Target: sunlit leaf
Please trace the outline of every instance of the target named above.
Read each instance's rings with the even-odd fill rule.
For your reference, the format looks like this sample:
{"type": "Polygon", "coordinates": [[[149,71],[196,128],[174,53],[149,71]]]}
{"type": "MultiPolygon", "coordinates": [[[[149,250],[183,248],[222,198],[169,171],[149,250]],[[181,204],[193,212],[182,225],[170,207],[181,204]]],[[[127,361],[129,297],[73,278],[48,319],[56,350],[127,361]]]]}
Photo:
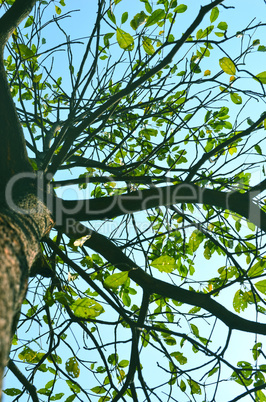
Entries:
{"type": "Polygon", "coordinates": [[[205,70],[204,75],[204,76],[208,76],[211,75],[211,71],[209,70],[205,70]]]}
{"type": "Polygon", "coordinates": [[[117,41],[119,45],[122,49],[130,51],[131,50],[134,48],[134,40],[132,36],[121,29],[119,28],[117,28],[116,35],[117,41]]]}
{"type": "Polygon", "coordinates": [[[187,9],[187,5],[183,4],[181,4],[177,6],[174,10],[174,12],[179,13],[184,13],[187,9]]]}
{"type": "Polygon", "coordinates": [[[230,146],[229,148],[228,146],[228,152],[231,154],[229,155],[234,155],[232,154],[237,153],[237,148],[234,146],[230,146]]]}
{"type": "Polygon", "coordinates": [[[92,299],[86,298],[80,298],[70,305],[70,307],[76,316],[82,318],[95,318],[104,312],[103,308],[99,303],[92,299]]]}
{"type": "Polygon", "coordinates": [[[255,79],[264,84],[266,84],[266,71],[262,72],[256,75],[254,78],[255,79]]]}
{"type": "Polygon", "coordinates": [[[256,283],[255,282],[255,286],[257,289],[258,290],[262,293],[266,295],[266,280],[262,280],[260,281],[256,283]]]}
{"type": "Polygon", "coordinates": [[[79,247],[77,246],[81,247],[85,242],[91,238],[91,235],[88,235],[84,236],[74,241],[74,246],[79,247]]]}
{"type": "Polygon", "coordinates": [[[261,260],[254,264],[248,271],[248,276],[251,277],[255,277],[260,275],[264,272],[265,262],[261,260]]]}
{"type": "Polygon", "coordinates": [[[155,50],[152,44],[151,45],[151,40],[148,39],[150,38],[144,37],[142,44],[145,51],[148,55],[152,55],[155,51],[155,50]]]}
{"type": "Polygon", "coordinates": [[[104,284],[105,286],[109,288],[114,289],[118,288],[120,286],[125,283],[128,278],[128,271],[124,271],[122,272],[116,273],[109,276],[105,279],[104,284]]]}
{"type": "Polygon", "coordinates": [[[210,22],[212,23],[217,19],[219,15],[219,11],[218,7],[214,7],[211,12],[210,17],[210,22]]]}
{"type": "Polygon", "coordinates": [[[154,260],[151,264],[151,266],[155,267],[157,269],[161,272],[165,272],[169,273],[173,271],[176,267],[175,259],[174,258],[167,255],[164,255],[154,260]]]}
{"type": "Polygon", "coordinates": [[[236,69],[235,65],[233,61],[227,57],[224,57],[219,60],[219,62],[220,66],[224,72],[230,75],[235,75],[236,71],[236,69]]]}

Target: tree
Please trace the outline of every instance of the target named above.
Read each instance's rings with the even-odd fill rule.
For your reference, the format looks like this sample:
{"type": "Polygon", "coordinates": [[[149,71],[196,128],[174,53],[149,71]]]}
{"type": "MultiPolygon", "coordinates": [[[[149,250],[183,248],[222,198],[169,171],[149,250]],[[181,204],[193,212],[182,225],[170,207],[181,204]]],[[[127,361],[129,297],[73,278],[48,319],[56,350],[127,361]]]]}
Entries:
{"type": "Polygon", "coordinates": [[[17,401],[77,400],[102,401],[125,401],[226,400],[266,400],[263,337],[266,333],[265,308],[266,283],[265,236],[266,227],[264,151],[266,122],[265,97],[266,72],[262,69],[266,46],[260,42],[266,25],[253,19],[239,29],[235,16],[241,11],[233,0],[202,1],[197,7],[171,0],[147,1],[99,0],[90,4],[91,31],[85,26],[83,36],[70,32],[76,14],[65,1],[17,0],[1,0],[0,37],[1,49],[0,72],[0,135],[1,193],[0,348],[1,378],[7,363],[7,378],[15,376],[21,385],[8,387],[3,391],[17,401]],[[242,339],[247,332],[246,346],[241,345],[241,357],[237,360],[235,339],[242,339]],[[65,189],[75,189],[75,197],[66,195],[65,189]]]}

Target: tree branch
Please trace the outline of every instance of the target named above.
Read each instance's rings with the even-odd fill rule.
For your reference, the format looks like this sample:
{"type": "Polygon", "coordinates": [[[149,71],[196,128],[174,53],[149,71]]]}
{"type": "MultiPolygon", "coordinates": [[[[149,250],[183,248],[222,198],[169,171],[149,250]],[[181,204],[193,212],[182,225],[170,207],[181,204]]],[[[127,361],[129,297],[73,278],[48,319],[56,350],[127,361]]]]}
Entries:
{"type": "MultiPolygon", "coordinates": [[[[16,174],[25,171],[33,171],[27,156],[25,141],[23,132],[10,91],[10,89],[7,81],[3,58],[3,53],[6,42],[14,30],[19,24],[28,14],[37,0],[16,0],[12,7],[0,18],[0,86],[1,90],[0,95],[0,136],[1,140],[0,155],[0,183],[1,193],[5,191],[5,187],[10,178],[16,174]]],[[[0,197],[3,199],[3,193],[0,197]]]]}
{"type": "Polygon", "coordinates": [[[30,383],[24,375],[18,368],[11,359],[10,359],[7,365],[7,366],[17,378],[24,386],[25,388],[30,394],[33,402],[39,402],[39,399],[37,395],[36,388],[35,386],[30,383]]]}
{"type": "Polygon", "coordinates": [[[161,206],[167,206],[179,203],[195,203],[211,205],[232,211],[244,217],[266,232],[266,213],[261,210],[252,200],[252,193],[243,194],[238,192],[223,192],[202,187],[189,183],[179,183],[174,185],[134,191],[132,193],[123,195],[75,201],[56,198],[54,208],[55,211],[64,211],[65,218],[70,214],[75,219],[80,221],[97,220],[106,218],[110,219],[119,216],[161,206]]]}
{"type": "Polygon", "coordinates": [[[14,4],[8,10],[0,19],[0,49],[2,52],[8,40],[14,31],[19,25],[28,15],[35,4],[36,4],[37,0],[16,0],[14,4]]]}
{"type": "MultiPolygon", "coordinates": [[[[66,130],[65,135],[66,140],[51,166],[49,170],[53,175],[64,159],[67,151],[70,147],[75,139],[90,125],[110,108],[118,104],[121,99],[131,93],[158,72],[171,62],[173,58],[189,37],[198,26],[208,12],[216,6],[225,0],[216,0],[206,5],[201,7],[197,16],[185,32],[165,57],[151,69],[134,81],[130,81],[127,86],[117,93],[112,96],[94,112],[92,113],[86,118],[76,127],[66,130]]],[[[149,60],[154,57],[154,54],[149,60]]]]}
{"type": "Polygon", "coordinates": [[[133,261],[128,257],[111,241],[102,235],[85,227],[80,222],[67,227],[67,221],[64,230],[66,235],[72,239],[77,239],[83,236],[88,235],[92,236],[83,244],[100,254],[110,263],[115,266],[121,271],[129,271],[129,277],[140,286],[149,294],[155,293],[167,298],[170,298],[179,302],[203,308],[219,319],[231,329],[236,329],[241,331],[266,335],[266,324],[250,321],[243,318],[231,312],[214,300],[207,294],[190,291],[155,278],[149,275],[145,272],[133,261]]]}

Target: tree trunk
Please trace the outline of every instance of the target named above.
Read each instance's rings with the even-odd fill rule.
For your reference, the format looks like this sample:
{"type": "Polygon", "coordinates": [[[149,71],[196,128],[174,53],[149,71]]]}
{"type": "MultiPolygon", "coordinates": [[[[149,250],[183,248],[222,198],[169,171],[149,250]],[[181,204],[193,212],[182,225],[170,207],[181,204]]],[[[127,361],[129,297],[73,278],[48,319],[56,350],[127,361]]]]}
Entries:
{"type": "Polygon", "coordinates": [[[4,207],[0,209],[0,231],[1,235],[0,240],[0,376],[2,380],[5,365],[6,366],[11,343],[15,330],[20,310],[27,288],[27,284],[31,266],[40,253],[40,247],[39,243],[42,237],[48,233],[53,223],[48,210],[40,200],[32,193],[28,193],[16,200],[17,210],[8,209],[4,207]]]}

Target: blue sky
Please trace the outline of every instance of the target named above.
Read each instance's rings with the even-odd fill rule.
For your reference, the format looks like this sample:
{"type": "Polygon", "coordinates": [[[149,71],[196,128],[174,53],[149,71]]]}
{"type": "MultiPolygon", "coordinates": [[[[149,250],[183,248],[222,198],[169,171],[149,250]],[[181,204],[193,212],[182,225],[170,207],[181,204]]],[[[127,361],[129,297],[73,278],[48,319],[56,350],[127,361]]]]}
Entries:
{"type": "MultiPolygon", "coordinates": [[[[228,22],[231,32],[237,31],[246,26],[254,17],[258,17],[258,21],[265,19],[266,15],[266,8],[263,0],[255,0],[251,2],[248,0],[241,0],[241,11],[238,6],[235,10],[223,10],[221,7],[220,20],[228,22]]],[[[75,7],[80,8],[81,12],[73,13],[72,19],[66,19],[62,24],[67,33],[69,32],[72,39],[77,39],[89,35],[94,21],[96,1],[79,0],[75,2],[75,7]]],[[[188,11],[184,14],[179,15],[174,30],[177,37],[183,32],[191,20],[198,12],[199,4],[205,4],[209,2],[206,2],[192,0],[183,2],[188,5],[188,11]]],[[[232,348],[228,353],[233,353],[235,362],[242,359],[243,348],[248,344],[249,337],[242,333],[235,332],[233,336],[234,340],[232,348]]],[[[54,74],[63,76],[65,82],[67,83],[69,78],[66,54],[62,52],[55,54],[55,67],[54,74]]],[[[47,47],[51,47],[64,40],[63,36],[56,28],[47,28],[47,32],[44,36],[47,38],[47,47]]],[[[139,4],[138,0],[125,0],[117,5],[117,13],[121,15],[124,11],[128,11],[131,19],[136,11],[136,3],[139,4]]],[[[223,390],[216,402],[224,402],[223,398],[225,394],[228,396],[239,388],[235,383],[230,383],[226,382],[222,388],[223,390]]],[[[199,249],[197,268],[206,270],[206,277],[208,270],[214,270],[215,262],[211,260],[207,265],[201,254],[199,249]]],[[[257,59],[252,57],[251,63],[255,73],[259,73],[265,69],[266,61],[264,65],[258,65],[257,59]]],[[[77,59],[81,59],[84,46],[76,44],[74,54],[77,59]]],[[[224,328],[221,324],[216,324],[217,338],[225,336],[224,328]]],[[[11,387],[15,386],[14,378],[11,374],[5,381],[5,387],[11,387]]],[[[65,12],[72,9],[73,2],[66,0],[67,6],[61,10],[65,12]]],[[[249,109],[250,115],[261,113],[256,108],[256,104],[249,109]]],[[[224,3],[239,5],[239,0],[231,0],[224,3]]],[[[74,350],[78,350],[78,346],[73,335],[73,344],[74,350]]],[[[208,16],[202,24],[202,27],[209,25],[208,16]]],[[[151,356],[146,356],[147,362],[151,367],[151,356]]],[[[3,397],[3,402],[9,402],[12,398],[3,397]]],[[[219,62],[211,58],[210,63],[212,70],[212,63],[219,62]]],[[[40,387],[45,384],[41,384],[44,378],[44,374],[40,379],[40,387]]],[[[225,295],[224,304],[230,306],[225,295]]],[[[142,215],[140,214],[138,219],[142,220],[142,215]]],[[[248,309],[244,316],[248,317],[248,309]]],[[[156,357],[154,356],[154,364],[156,364],[156,357]]],[[[153,380],[157,382],[156,375],[153,380]]],[[[108,333],[104,334],[108,339],[108,333]]],[[[219,267],[220,262],[216,261],[219,267]]],[[[115,58],[116,53],[112,54],[115,58]]],[[[244,402],[249,400],[247,397],[244,402]]],[[[61,382],[60,388],[64,382],[61,382]]],[[[208,329],[206,326],[206,333],[208,329]]],[[[124,29],[126,30],[126,24],[124,29]]],[[[125,346],[125,352],[127,351],[125,346]]]]}

